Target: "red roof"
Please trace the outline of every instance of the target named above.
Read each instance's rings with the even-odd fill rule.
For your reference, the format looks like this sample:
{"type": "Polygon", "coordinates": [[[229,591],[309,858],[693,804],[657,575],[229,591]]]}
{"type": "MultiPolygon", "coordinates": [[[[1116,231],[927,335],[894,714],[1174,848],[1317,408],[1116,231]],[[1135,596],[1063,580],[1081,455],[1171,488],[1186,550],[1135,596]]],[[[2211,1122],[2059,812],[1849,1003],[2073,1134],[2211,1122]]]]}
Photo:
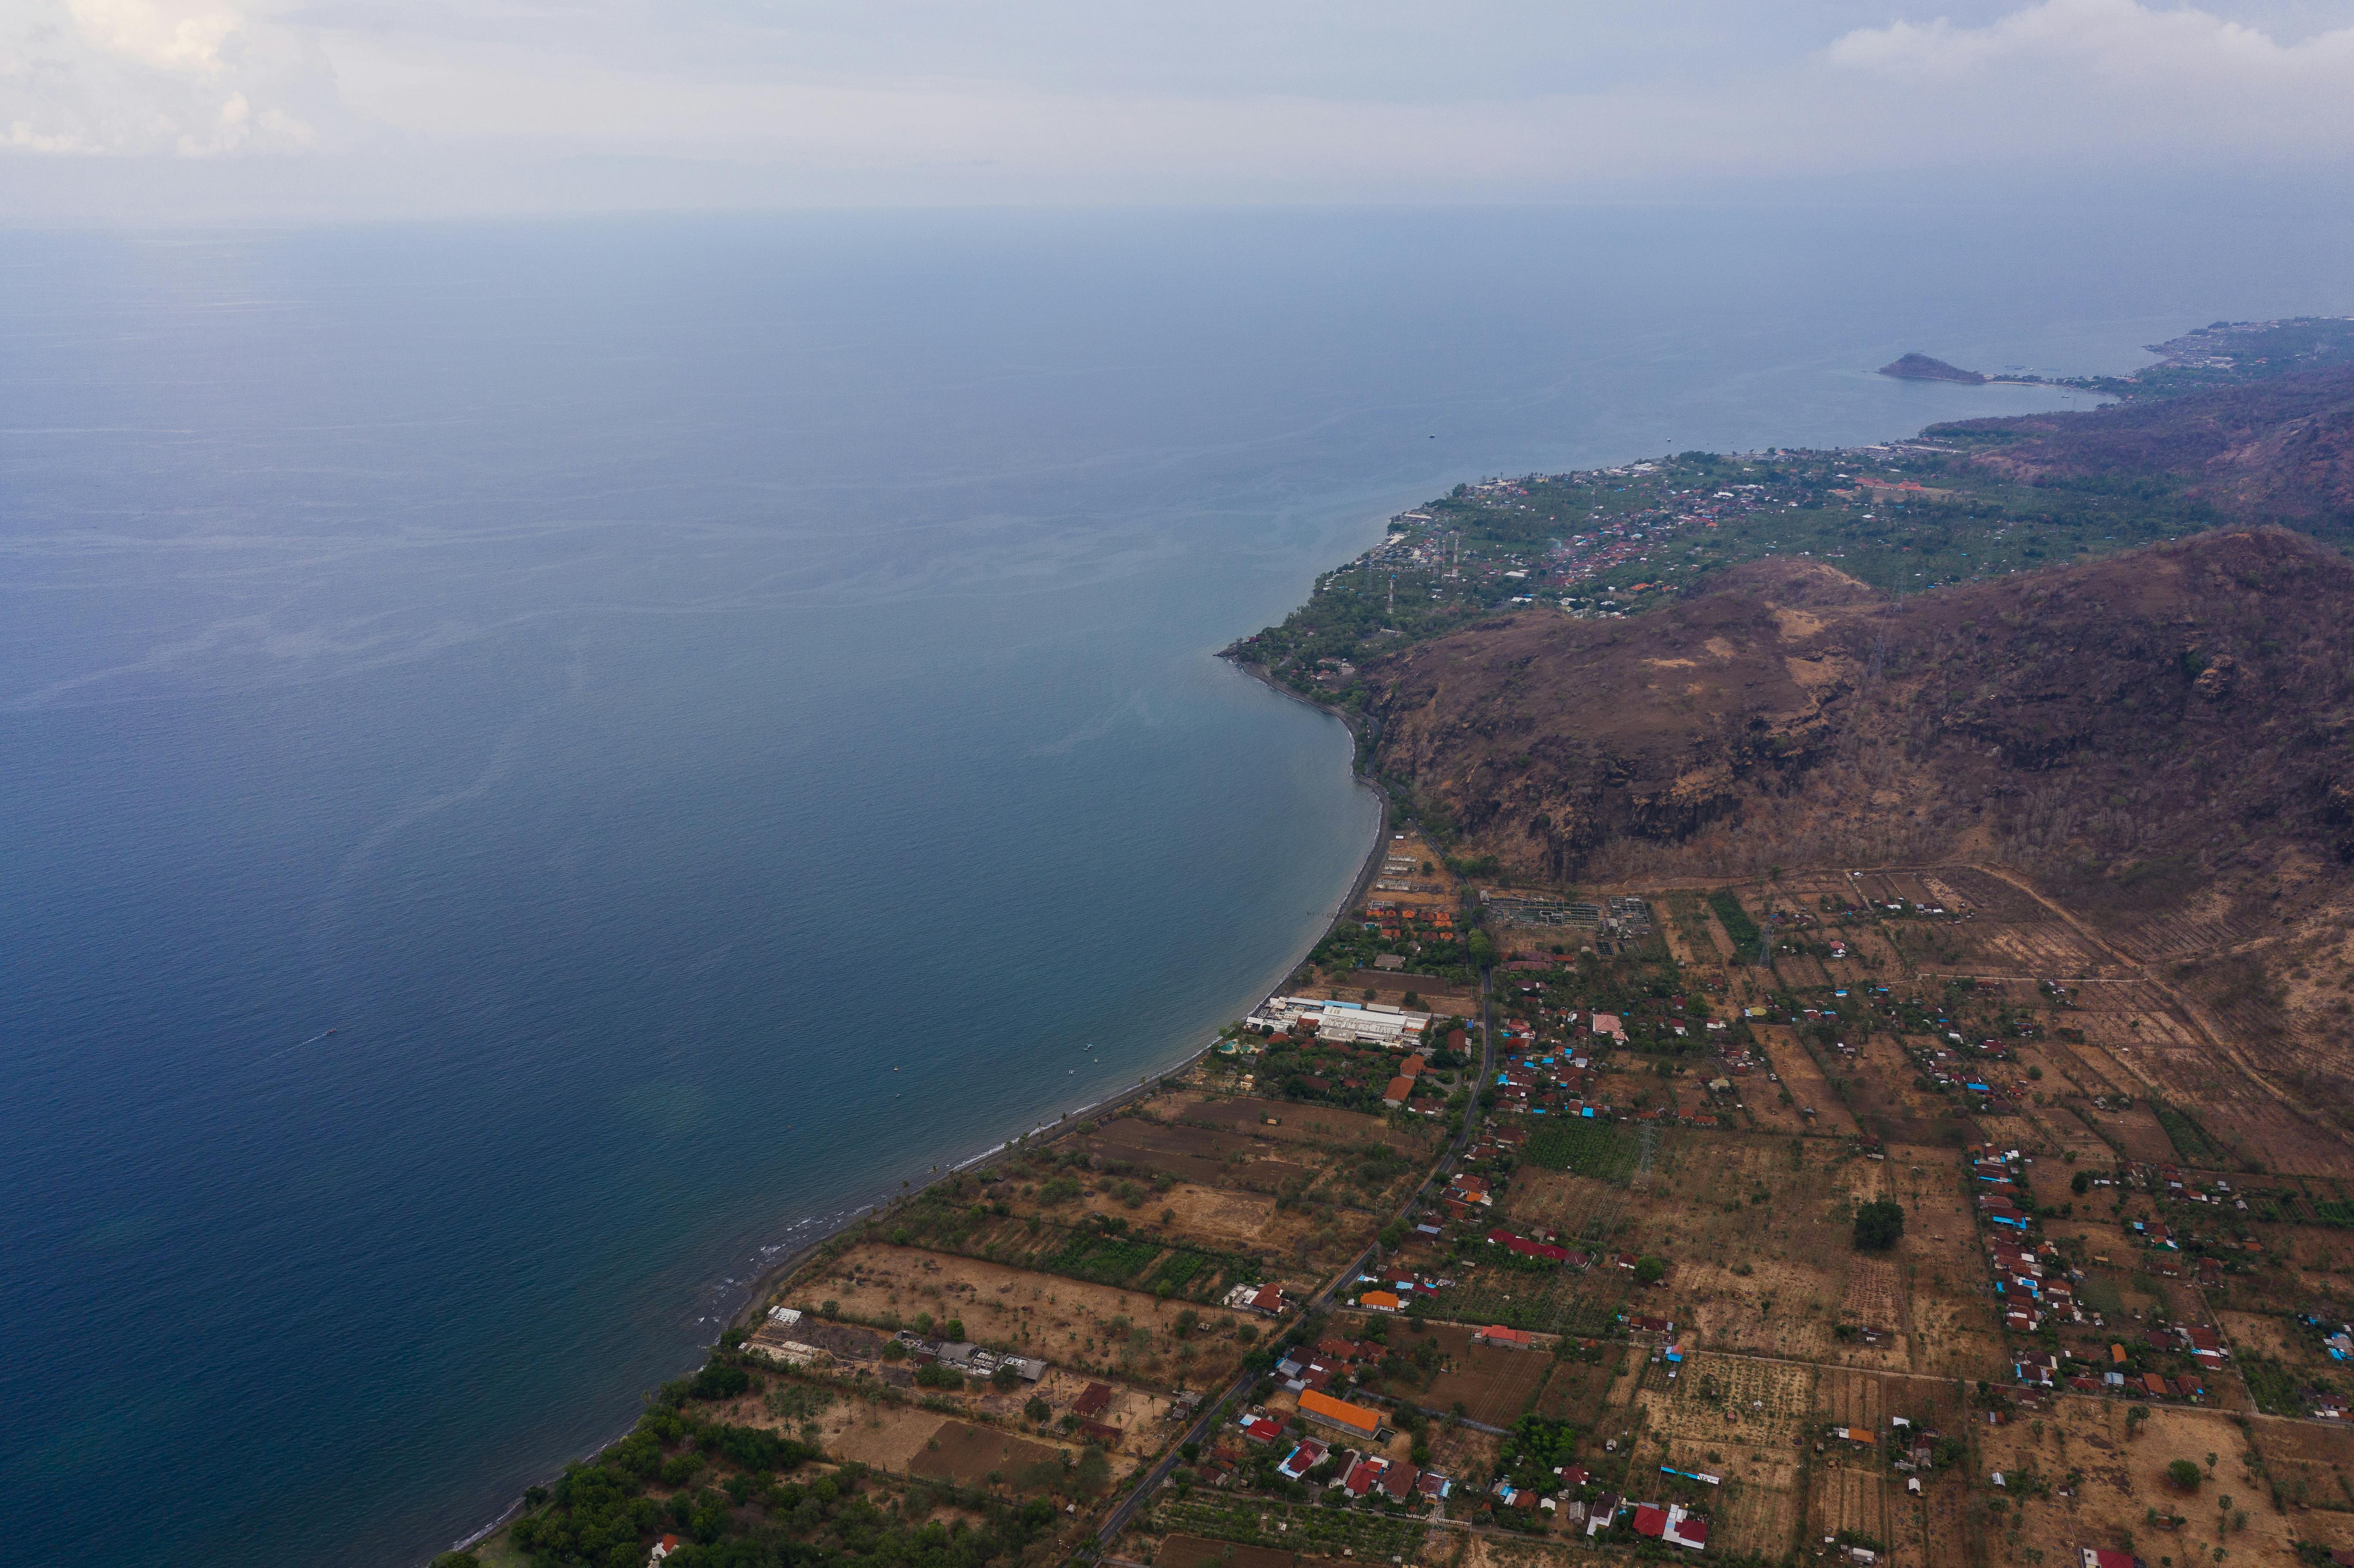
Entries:
{"type": "Polygon", "coordinates": [[[1666,1509],[1656,1504],[1638,1504],[1636,1510],[1632,1528],[1640,1535],[1655,1538],[1660,1537],[1665,1530],[1668,1517],[1666,1509]]]}

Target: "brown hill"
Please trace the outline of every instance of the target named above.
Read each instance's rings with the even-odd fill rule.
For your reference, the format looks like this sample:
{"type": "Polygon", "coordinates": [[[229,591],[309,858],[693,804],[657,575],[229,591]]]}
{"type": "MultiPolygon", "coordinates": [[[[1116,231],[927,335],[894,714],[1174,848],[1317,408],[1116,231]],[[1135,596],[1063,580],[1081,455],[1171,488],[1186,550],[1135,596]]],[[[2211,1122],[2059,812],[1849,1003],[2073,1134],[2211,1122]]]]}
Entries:
{"type": "Polygon", "coordinates": [[[1532,610],[1426,644],[1369,668],[1384,728],[1380,758],[1479,847],[1524,874],[1562,880],[1636,870],[1743,874],[1776,862],[1903,858],[1992,849],[2016,863],[2053,871],[2153,856],[2194,862],[2201,873],[2291,847],[2333,863],[2354,855],[2354,564],[2298,535],[2271,528],[2221,532],[2099,561],[1888,602],[1825,565],[1766,562],[1725,574],[1707,591],[1631,621],[1583,621],[1532,610]]]}
{"type": "Polygon", "coordinates": [[[2339,366],[2174,397],[2129,401],[2092,411],[1965,421],[1932,427],[1926,436],[1955,438],[1981,447],[1977,461],[2011,476],[2040,483],[2166,474],[2190,479],[2195,491],[2227,516],[2256,521],[2354,524],[2354,366],[2339,366]]]}
{"type": "Polygon", "coordinates": [[[1551,884],[1681,877],[1730,880],[1788,867],[1891,865],[1964,860],[2009,867],[2094,921],[2120,951],[2156,965],[2270,1054],[2271,1068],[2354,1115],[2341,1043],[2354,963],[2345,933],[2354,906],[2354,563],[2285,528],[2220,531],[2084,565],[1888,601],[1819,563],[1776,561],[1725,574],[1711,589],[1634,620],[1592,622],[1532,610],[1409,650],[1367,669],[1382,722],[1381,768],[1409,781],[1423,808],[1520,878],[1551,884]]]}

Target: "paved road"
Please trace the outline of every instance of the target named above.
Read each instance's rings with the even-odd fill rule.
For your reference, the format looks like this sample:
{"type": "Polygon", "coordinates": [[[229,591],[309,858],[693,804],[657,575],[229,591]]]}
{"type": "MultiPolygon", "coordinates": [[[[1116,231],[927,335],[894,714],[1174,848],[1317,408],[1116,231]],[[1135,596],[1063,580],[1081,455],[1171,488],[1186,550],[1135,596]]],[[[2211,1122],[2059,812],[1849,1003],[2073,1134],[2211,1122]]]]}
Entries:
{"type": "MultiPolygon", "coordinates": [[[[1225,1410],[1255,1385],[1262,1373],[1245,1371],[1214,1400],[1206,1401],[1193,1424],[1110,1510],[1094,1534],[1106,1546],[1117,1537],[1148,1504],[1182,1459],[1182,1444],[1203,1441],[1223,1417],[1225,1410]]],[[[1482,1091],[1493,1075],[1493,1020],[1491,972],[1483,970],[1481,977],[1481,1054],[1479,1069],[1471,1076],[1469,1103],[1456,1139],[1399,1210],[1397,1217],[1406,1216],[1457,1164],[1470,1143],[1479,1126],[1482,1091]]],[[[1377,1241],[1327,1283],[1303,1308],[1302,1318],[1328,1310],[1340,1288],[1355,1279],[1379,1249],[1377,1241]]]]}

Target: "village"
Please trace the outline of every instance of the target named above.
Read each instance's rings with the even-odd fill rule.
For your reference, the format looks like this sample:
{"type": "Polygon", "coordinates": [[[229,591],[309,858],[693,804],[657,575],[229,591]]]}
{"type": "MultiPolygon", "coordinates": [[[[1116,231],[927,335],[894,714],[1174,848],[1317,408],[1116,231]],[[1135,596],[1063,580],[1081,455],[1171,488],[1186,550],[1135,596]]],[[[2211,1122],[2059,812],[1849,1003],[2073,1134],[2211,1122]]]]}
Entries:
{"type": "Polygon", "coordinates": [[[751,1375],[711,1418],[795,1436],[828,1464],[983,1499],[1040,1499],[1113,1563],[1309,1568],[1314,1559],[1565,1565],[1648,1555],[1932,1568],[2081,1562],[2092,1568],[2354,1558],[2353,1204],[2332,1142],[2256,1089],[2166,990],[2033,894],[1980,867],[1783,874],[1765,884],[1544,891],[1467,878],[1418,834],[1398,833],[1370,873],[1363,897],[1292,977],[1189,1065],[1102,1115],[1016,1144],[837,1238],[775,1290],[721,1354],[751,1375]]]}

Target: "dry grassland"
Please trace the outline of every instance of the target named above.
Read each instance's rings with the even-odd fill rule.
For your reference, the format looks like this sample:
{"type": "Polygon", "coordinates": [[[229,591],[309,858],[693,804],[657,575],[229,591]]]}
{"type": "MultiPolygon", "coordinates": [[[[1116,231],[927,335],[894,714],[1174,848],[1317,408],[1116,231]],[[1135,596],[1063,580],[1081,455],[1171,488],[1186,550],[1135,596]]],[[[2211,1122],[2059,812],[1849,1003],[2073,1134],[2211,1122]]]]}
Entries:
{"type": "Polygon", "coordinates": [[[1628,1486],[1639,1494],[1661,1466],[1715,1474],[1723,1480],[1708,1499],[1712,1520],[1711,1552],[1780,1557],[1797,1546],[1806,1510],[1806,1439],[1817,1370],[1809,1366],[1702,1353],[1688,1359],[1672,1383],[1664,1380],[1662,1367],[1651,1365],[1637,1398],[1644,1418],[1630,1460],[1628,1486]]]}
{"type": "Polygon", "coordinates": [[[1157,1302],[1152,1295],[1005,1266],[978,1259],[866,1242],[852,1247],[793,1286],[790,1295],[801,1306],[836,1300],[844,1318],[873,1323],[910,1323],[917,1312],[961,1319],[968,1337],[982,1344],[1012,1349],[1059,1364],[1100,1367],[1115,1364],[1113,1318],[1151,1331],[1153,1343],[1128,1367],[1127,1375],[1163,1382],[1179,1373],[1199,1387],[1231,1373],[1241,1355],[1232,1332],[1247,1322],[1258,1333],[1265,1324],[1215,1307],[1193,1307],[1202,1326],[1181,1345],[1169,1336],[1182,1302],[1157,1302]]]}
{"type": "Polygon", "coordinates": [[[2274,1510],[2255,1452],[2233,1418],[2219,1412],[2156,1405],[2139,1435],[2130,1434],[2123,1402],[2066,1396],[2041,1415],[1974,1429],[1970,1517],[1985,1532],[1991,1561],[2028,1563],[2030,1550],[2052,1563],[2085,1546],[2121,1547],[2130,1531],[2137,1556],[2172,1555],[2179,1563],[2211,1562],[2218,1545],[2237,1562],[2293,1562],[2290,1542],[2299,1536],[2340,1545],[2354,1538],[2354,1516],[2274,1510]],[[2203,1480],[2192,1493],[2178,1492],[2165,1477],[2169,1463],[2186,1458],[2199,1467],[2203,1480]],[[2185,1520],[2178,1529],[2151,1524],[2152,1511],[2185,1520]],[[1998,1469],[2009,1484],[1999,1491],[1985,1482],[1998,1469]],[[2031,1496],[2027,1479],[2048,1484],[2051,1494],[2031,1496]],[[2073,1489],[2064,1484],[2072,1471],[2082,1475],[2073,1489]]]}

